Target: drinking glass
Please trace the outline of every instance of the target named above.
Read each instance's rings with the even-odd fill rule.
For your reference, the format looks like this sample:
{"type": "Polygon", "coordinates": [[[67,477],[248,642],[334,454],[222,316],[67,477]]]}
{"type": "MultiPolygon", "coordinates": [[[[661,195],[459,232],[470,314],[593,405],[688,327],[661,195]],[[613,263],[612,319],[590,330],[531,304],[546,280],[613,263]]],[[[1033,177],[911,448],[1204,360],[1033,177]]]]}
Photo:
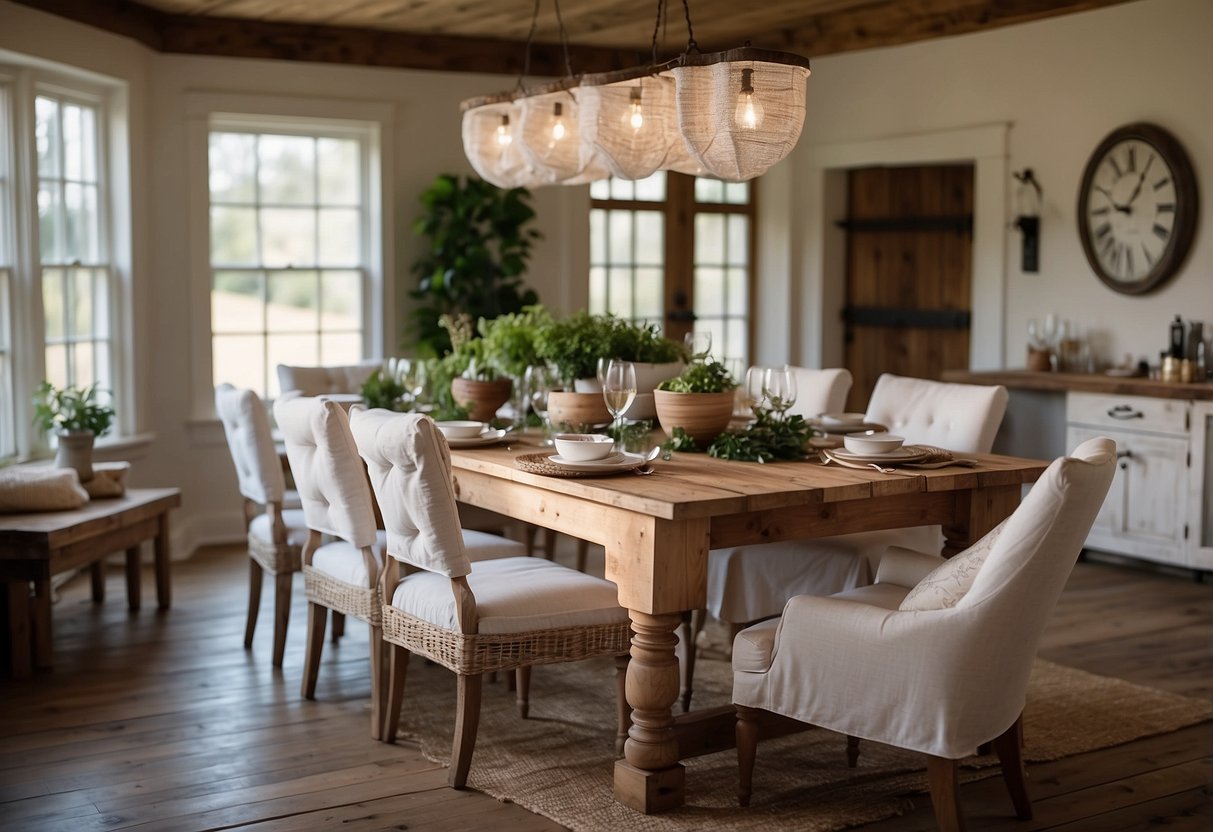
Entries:
{"type": "Polygon", "coordinates": [[[549,418],[549,395],[552,390],[559,389],[559,382],[553,369],[545,365],[532,365],[527,368],[524,380],[530,405],[542,422],[542,434],[541,445],[548,446],[553,444],[551,436],[551,426],[549,418]]]}
{"type": "Polygon", "coordinates": [[[778,413],[781,419],[789,408],[794,404],[797,396],[794,371],[785,364],[783,367],[769,367],[765,369],[763,376],[763,395],[770,403],[770,407],[778,413]]]}
{"type": "Polygon", "coordinates": [[[612,359],[607,366],[604,378],[603,393],[605,404],[613,419],[616,451],[622,450],[623,446],[621,438],[623,413],[630,407],[636,396],[637,386],[635,368],[632,362],[612,359]]]}
{"type": "Polygon", "coordinates": [[[606,372],[610,362],[612,359],[608,356],[602,356],[597,359],[596,370],[596,376],[600,389],[605,385],[606,372]]]}
{"type": "Polygon", "coordinates": [[[684,343],[690,353],[692,361],[704,361],[711,354],[712,340],[712,335],[711,331],[692,331],[685,334],[684,339],[684,343]]]}
{"type": "Polygon", "coordinates": [[[763,403],[766,397],[764,386],[764,378],[767,368],[760,366],[751,366],[746,373],[744,388],[745,405],[752,414],[756,408],[763,403]]]}

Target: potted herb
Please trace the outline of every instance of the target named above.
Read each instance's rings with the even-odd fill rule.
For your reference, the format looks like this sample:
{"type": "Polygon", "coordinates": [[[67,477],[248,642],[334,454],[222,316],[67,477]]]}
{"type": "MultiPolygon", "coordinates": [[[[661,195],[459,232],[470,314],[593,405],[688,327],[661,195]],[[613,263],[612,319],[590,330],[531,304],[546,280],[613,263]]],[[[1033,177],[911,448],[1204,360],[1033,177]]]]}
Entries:
{"type": "Polygon", "coordinates": [[[96,383],[85,388],[73,387],[57,388],[44,380],[36,390],[33,398],[34,424],[45,433],[55,433],[58,441],[56,466],[75,468],[82,483],[93,479],[92,454],[95,438],[106,433],[112,425],[114,414],[113,408],[98,401],[99,391],[96,383]]]}
{"type": "Polygon", "coordinates": [[[361,387],[360,394],[367,406],[371,408],[381,408],[400,412],[404,407],[404,397],[408,391],[400,380],[379,368],[370,374],[361,387]]]}
{"type": "Polygon", "coordinates": [[[728,427],[733,411],[733,392],[737,385],[723,365],[713,361],[691,363],[678,377],[661,382],[653,393],[658,421],[667,435],[673,436],[677,427],[700,446],[706,446],[728,427]]]}
{"type": "Polygon", "coordinates": [[[478,324],[483,344],[483,359],[496,370],[516,380],[523,378],[528,367],[542,362],[538,352],[538,340],[542,331],[552,324],[552,319],[544,307],[537,304],[526,307],[518,313],[507,313],[491,319],[481,319],[478,324]]]}
{"type": "Polygon", "coordinates": [[[513,382],[507,377],[501,377],[489,357],[484,338],[474,338],[470,320],[465,314],[455,317],[443,316],[440,323],[449,332],[452,348],[438,363],[440,369],[436,376],[435,389],[440,409],[450,410],[457,406],[466,409],[469,419],[486,422],[490,421],[496,412],[510,397],[513,382]],[[448,379],[449,398],[440,392],[448,379]]]}

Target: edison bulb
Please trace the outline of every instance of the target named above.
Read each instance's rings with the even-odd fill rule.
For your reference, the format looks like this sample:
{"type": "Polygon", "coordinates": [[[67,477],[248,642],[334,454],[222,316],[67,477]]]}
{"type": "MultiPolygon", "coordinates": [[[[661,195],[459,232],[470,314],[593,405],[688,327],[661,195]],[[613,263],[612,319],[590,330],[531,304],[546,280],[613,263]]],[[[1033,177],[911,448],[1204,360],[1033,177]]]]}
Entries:
{"type": "Polygon", "coordinates": [[[735,122],[738,127],[749,130],[757,129],[762,123],[764,112],[761,102],[755,97],[752,82],[752,69],[744,69],[742,75],[742,83],[738,96],[735,114],[735,122]]]}
{"type": "Polygon", "coordinates": [[[508,146],[512,141],[512,137],[509,131],[509,115],[503,115],[500,123],[496,129],[496,140],[497,144],[503,147],[508,146]]]}
{"type": "Polygon", "coordinates": [[[553,117],[551,131],[551,146],[563,139],[567,133],[567,127],[563,115],[561,103],[554,103],[553,108],[553,117]]]}
{"type": "Polygon", "coordinates": [[[644,120],[641,91],[640,87],[636,87],[631,90],[629,108],[627,116],[628,123],[633,131],[638,131],[644,126],[644,120]]]}

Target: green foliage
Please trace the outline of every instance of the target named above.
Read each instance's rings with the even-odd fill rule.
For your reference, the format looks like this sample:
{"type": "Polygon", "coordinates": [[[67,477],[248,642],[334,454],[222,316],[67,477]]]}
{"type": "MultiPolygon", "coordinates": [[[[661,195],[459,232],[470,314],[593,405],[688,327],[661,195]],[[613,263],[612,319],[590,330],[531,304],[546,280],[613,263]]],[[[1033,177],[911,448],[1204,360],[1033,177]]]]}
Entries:
{"type": "Polygon", "coordinates": [[[476,178],[441,174],[420,198],[425,210],[414,223],[414,232],[429,239],[427,250],[411,268],[419,283],[409,295],[419,303],[414,312],[413,336],[421,351],[434,356],[443,355],[451,349],[449,335],[438,322],[443,315],[467,314],[472,320],[495,318],[503,313],[517,312],[539,301],[535,292],[524,285],[522,278],[534,243],[542,234],[529,226],[535,216],[526,188],[503,190],[476,178]]]}
{"type": "Polygon", "coordinates": [[[661,382],[656,389],[670,392],[691,393],[717,393],[732,391],[737,385],[723,365],[714,361],[690,363],[678,377],[661,382]]]}
{"type": "Polygon", "coordinates": [[[610,318],[611,325],[609,356],[629,361],[647,363],[665,363],[688,360],[689,356],[685,347],[680,343],[662,336],[658,324],[634,325],[617,318],[610,318]]]}
{"type": "Polygon", "coordinates": [[[683,428],[675,426],[673,429],[667,441],[661,445],[664,452],[663,458],[668,459],[671,452],[677,451],[698,452],[700,448],[693,438],[688,435],[683,428]]]}
{"type": "Polygon", "coordinates": [[[96,437],[105,434],[113,423],[114,409],[97,401],[99,390],[95,383],[85,388],[69,387],[58,389],[44,380],[36,390],[33,399],[35,426],[45,432],[66,432],[91,431],[96,437]]]}
{"type": "Polygon", "coordinates": [[[663,337],[657,324],[637,325],[611,315],[592,315],[583,310],[563,320],[552,322],[540,331],[536,343],[539,357],[555,365],[562,379],[567,382],[579,378],[593,378],[596,374],[598,358],[602,357],[619,358],[627,361],[661,363],[686,360],[688,354],[681,344],[663,337]]]}
{"type": "Polygon", "coordinates": [[[492,319],[481,319],[477,327],[481,333],[485,360],[497,370],[515,379],[524,376],[527,367],[541,362],[537,349],[537,340],[541,331],[553,323],[549,313],[540,305],[526,306],[520,313],[507,313],[492,319]]]}
{"type": "Polygon", "coordinates": [[[803,459],[807,454],[806,449],[812,430],[801,415],[792,415],[781,418],[771,408],[755,407],[756,421],[741,432],[725,432],[716,437],[707,450],[708,455],[718,458],[731,460],[765,462],[778,459],[789,460],[803,459]]]}
{"type": "Polygon", "coordinates": [[[360,393],[367,406],[373,408],[382,408],[395,411],[403,411],[405,407],[403,399],[407,391],[402,383],[397,379],[390,376],[381,369],[377,369],[367,379],[361,387],[360,393]]]}

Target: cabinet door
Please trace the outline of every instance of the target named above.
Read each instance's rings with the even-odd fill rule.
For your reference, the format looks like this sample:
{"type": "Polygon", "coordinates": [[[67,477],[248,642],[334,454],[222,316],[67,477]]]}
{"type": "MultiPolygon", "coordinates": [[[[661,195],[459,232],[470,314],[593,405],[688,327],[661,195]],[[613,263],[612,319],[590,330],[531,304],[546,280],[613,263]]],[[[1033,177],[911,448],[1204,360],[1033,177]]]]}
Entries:
{"type": "Polygon", "coordinates": [[[1188,566],[1184,528],[1189,499],[1187,462],[1188,444],[1185,438],[1110,431],[1071,426],[1068,432],[1068,445],[1074,448],[1079,442],[1104,434],[1116,441],[1118,453],[1117,468],[1112,485],[1087,542],[1092,548],[1141,557],[1179,566],[1188,566]]]}
{"type": "Polygon", "coordinates": [[[1192,412],[1191,427],[1190,497],[1188,517],[1190,565],[1197,569],[1213,570],[1213,402],[1201,402],[1194,405],[1192,412]]]}

